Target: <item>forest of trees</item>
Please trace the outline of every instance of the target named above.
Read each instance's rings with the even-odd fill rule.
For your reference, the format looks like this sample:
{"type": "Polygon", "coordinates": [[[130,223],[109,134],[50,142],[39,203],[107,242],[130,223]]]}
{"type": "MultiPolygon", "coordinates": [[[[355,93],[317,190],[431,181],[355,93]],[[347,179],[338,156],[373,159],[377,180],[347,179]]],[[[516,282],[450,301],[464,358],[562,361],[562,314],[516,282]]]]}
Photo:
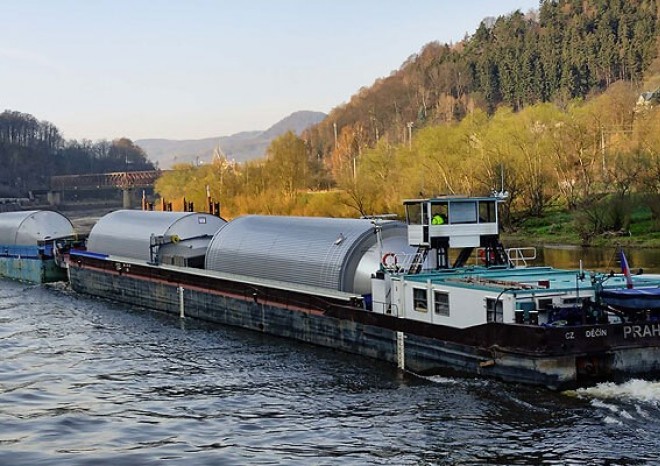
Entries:
{"type": "Polygon", "coordinates": [[[143,150],[128,139],[123,138],[110,142],[103,140],[94,142],[86,140],[80,141],[63,139],[58,129],[51,123],[37,120],[33,115],[7,110],[0,114],[0,164],[3,168],[0,174],[0,197],[16,197],[25,196],[30,190],[47,189],[49,185],[49,178],[54,175],[96,173],[131,170],[153,170],[154,166],[148,160],[143,150]]]}
{"type": "Polygon", "coordinates": [[[543,215],[550,205],[582,211],[584,236],[627,227],[631,199],[645,204],[655,220],[655,228],[660,231],[660,108],[635,105],[643,86],[660,89],[660,62],[658,58],[658,5],[655,0],[542,1],[538,13],[517,13],[482,23],[476,33],[455,46],[428,44],[392,75],[357,93],[349,103],[335,108],[325,120],[298,138],[290,132],[273,142],[265,159],[238,165],[216,156],[214,164],[201,167],[183,166],[161,178],[156,187],[159,193],[176,204],[182,196],[204,206],[206,185],[222,204],[226,218],[247,213],[342,216],[402,213],[401,199],[447,194],[486,194],[503,186],[510,193],[503,210],[509,226],[522,218],[543,215]]]}
{"type": "Polygon", "coordinates": [[[324,121],[305,135],[313,150],[334,165],[353,155],[336,149],[335,133],[339,142],[358,150],[371,146],[384,137],[391,143],[404,143],[409,134],[408,126],[418,129],[429,125],[459,121],[475,109],[481,109],[491,115],[502,105],[518,110],[539,102],[552,102],[563,108],[575,99],[583,99],[603,91],[616,80],[625,80],[638,86],[657,53],[658,0],[541,0],[539,10],[527,13],[517,12],[510,15],[484,20],[473,35],[456,44],[429,43],[389,76],[378,80],[370,87],[363,88],[346,103],[335,108],[324,121]]]}
{"type": "Polygon", "coordinates": [[[217,157],[213,164],[200,167],[182,166],[162,177],[157,184],[157,190],[163,197],[176,203],[183,195],[200,207],[204,205],[205,186],[210,186],[213,196],[223,203],[223,215],[231,217],[245,213],[344,216],[402,213],[402,199],[447,194],[483,195],[502,188],[502,179],[509,196],[504,207],[507,221],[512,222],[519,218],[543,215],[549,206],[558,204],[599,216],[598,204],[606,197],[623,209],[618,219],[592,219],[600,229],[624,227],[626,213],[624,204],[631,194],[641,195],[656,219],[660,219],[660,105],[634,112],[637,95],[628,83],[619,81],[598,98],[563,109],[552,103],[533,104],[517,112],[503,106],[492,117],[477,109],[460,123],[428,126],[416,133],[410,144],[391,144],[382,139],[374,148],[365,148],[359,156],[336,170],[332,177],[319,160],[309,156],[309,148],[304,141],[290,132],[274,141],[265,160],[238,165],[217,157]]]}

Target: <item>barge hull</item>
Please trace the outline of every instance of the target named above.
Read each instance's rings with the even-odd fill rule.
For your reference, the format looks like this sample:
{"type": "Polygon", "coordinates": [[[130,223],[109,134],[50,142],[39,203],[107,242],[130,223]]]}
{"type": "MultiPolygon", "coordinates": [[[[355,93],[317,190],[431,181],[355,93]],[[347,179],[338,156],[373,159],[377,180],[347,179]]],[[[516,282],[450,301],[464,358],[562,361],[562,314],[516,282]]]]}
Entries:
{"type": "Polygon", "coordinates": [[[17,280],[34,283],[48,283],[66,280],[66,271],[58,266],[54,259],[6,257],[0,257],[0,276],[17,280]]]}
{"type": "MultiPolygon", "coordinates": [[[[186,316],[210,322],[234,326],[340,350],[396,364],[398,360],[397,347],[397,333],[404,333],[405,369],[420,374],[456,373],[488,376],[506,381],[540,385],[555,389],[572,388],[602,379],[660,372],[660,353],[655,342],[649,341],[644,347],[635,346],[610,349],[603,343],[590,352],[578,346],[569,347],[564,343],[553,346],[555,329],[519,329],[525,341],[538,334],[538,341],[529,344],[542,350],[536,353],[513,348],[506,348],[484,339],[484,335],[497,335],[506,328],[493,323],[462,338],[464,342],[453,340],[441,332],[407,320],[375,313],[328,301],[325,307],[320,307],[310,295],[308,303],[298,295],[279,292],[279,299],[274,301],[272,291],[245,285],[241,290],[223,288],[220,280],[204,277],[205,284],[195,285],[201,279],[184,271],[161,270],[155,267],[132,265],[116,261],[97,259],[80,259],[69,268],[71,286],[77,292],[178,315],[183,311],[186,316]],[[480,346],[472,343],[479,340],[484,341],[480,346]]],[[[500,340],[512,340],[507,334],[501,334],[500,340]]],[[[456,329],[448,329],[457,335],[456,329]]]]}

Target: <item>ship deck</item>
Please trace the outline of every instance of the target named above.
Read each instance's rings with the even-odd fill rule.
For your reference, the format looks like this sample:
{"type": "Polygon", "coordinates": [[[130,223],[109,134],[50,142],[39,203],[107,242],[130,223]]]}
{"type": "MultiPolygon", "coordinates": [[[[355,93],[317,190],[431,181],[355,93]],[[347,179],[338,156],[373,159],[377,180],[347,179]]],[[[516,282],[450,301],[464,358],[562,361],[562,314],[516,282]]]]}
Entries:
{"type": "MultiPolygon", "coordinates": [[[[452,287],[478,289],[494,292],[506,292],[513,291],[517,293],[532,292],[540,290],[561,292],[569,290],[589,291],[594,289],[597,274],[572,270],[558,269],[549,267],[504,268],[467,267],[467,268],[432,271],[427,271],[414,275],[406,275],[405,280],[413,282],[439,284],[452,287]]],[[[639,275],[632,277],[634,288],[640,288],[660,287],[660,277],[639,275]]],[[[626,287],[626,278],[621,275],[606,276],[601,273],[603,289],[618,289],[626,287]]]]}

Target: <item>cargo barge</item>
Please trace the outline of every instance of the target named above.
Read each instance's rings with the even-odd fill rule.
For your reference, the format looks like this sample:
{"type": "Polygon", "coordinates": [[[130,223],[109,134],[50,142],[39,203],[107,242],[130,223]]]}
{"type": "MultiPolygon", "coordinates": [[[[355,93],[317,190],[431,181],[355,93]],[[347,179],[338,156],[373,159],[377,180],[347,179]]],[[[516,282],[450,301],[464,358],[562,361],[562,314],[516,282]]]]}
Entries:
{"type": "Polygon", "coordinates": [[[514,267],[526,257],[518,250],[506,250],[499,241],[497,198],[443,197],[405,201],[407,223],[374,219],[335,219],[263,216],[242,216],[228,223],[206,214],[119,211],[102,218],[90,233],[86,251],[71,250],[68,271],[72,288],[78,292],[221,324],[227,324],[391,362],[403,370],[420,374],[457,373],[562,389],[634,377],[652,378],[660,374],[660,309],[651,307],[642,309],[619,308],[602,300],[603,292],[627,289],[656,290],[660,281],[652,277],[590,273],[541,267],[514,267]]]}
{"type": "Polygon", "coordinates": [[[44,283],[60,281],[67,279],[66,269],[62,267],[62,256],[57,255],[78,243],[78,237],[75,233],[72,223],[65,217],[59,213],[48,211],[32,210],[0,213],[0,276],[33,283],[44,283]]]}

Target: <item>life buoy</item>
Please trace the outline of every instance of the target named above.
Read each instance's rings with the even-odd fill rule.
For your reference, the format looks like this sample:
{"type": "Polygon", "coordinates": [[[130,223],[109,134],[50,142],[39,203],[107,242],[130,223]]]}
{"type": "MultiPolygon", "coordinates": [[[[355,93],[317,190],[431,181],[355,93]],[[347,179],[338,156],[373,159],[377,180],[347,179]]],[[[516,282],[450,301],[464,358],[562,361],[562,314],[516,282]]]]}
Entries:
{"type": "Polygon", "coordinates": [[[398,262],[397,258],[395,253],[391,252],[387,252],[389,253],[384,254],[382,258],[381,263],[385,268],[393,268],[397,266],[398,262]]]}
{"type": "Polygon", "coordinates": [[[480,249],[478,254],[480,259],[482,263],[486,264],[487,262],[490,263],[494,263],[495,261],[495,254],[494,250],[490,249],[488,260],[487,261],[486,253],[486,249],[480,249]]]}

